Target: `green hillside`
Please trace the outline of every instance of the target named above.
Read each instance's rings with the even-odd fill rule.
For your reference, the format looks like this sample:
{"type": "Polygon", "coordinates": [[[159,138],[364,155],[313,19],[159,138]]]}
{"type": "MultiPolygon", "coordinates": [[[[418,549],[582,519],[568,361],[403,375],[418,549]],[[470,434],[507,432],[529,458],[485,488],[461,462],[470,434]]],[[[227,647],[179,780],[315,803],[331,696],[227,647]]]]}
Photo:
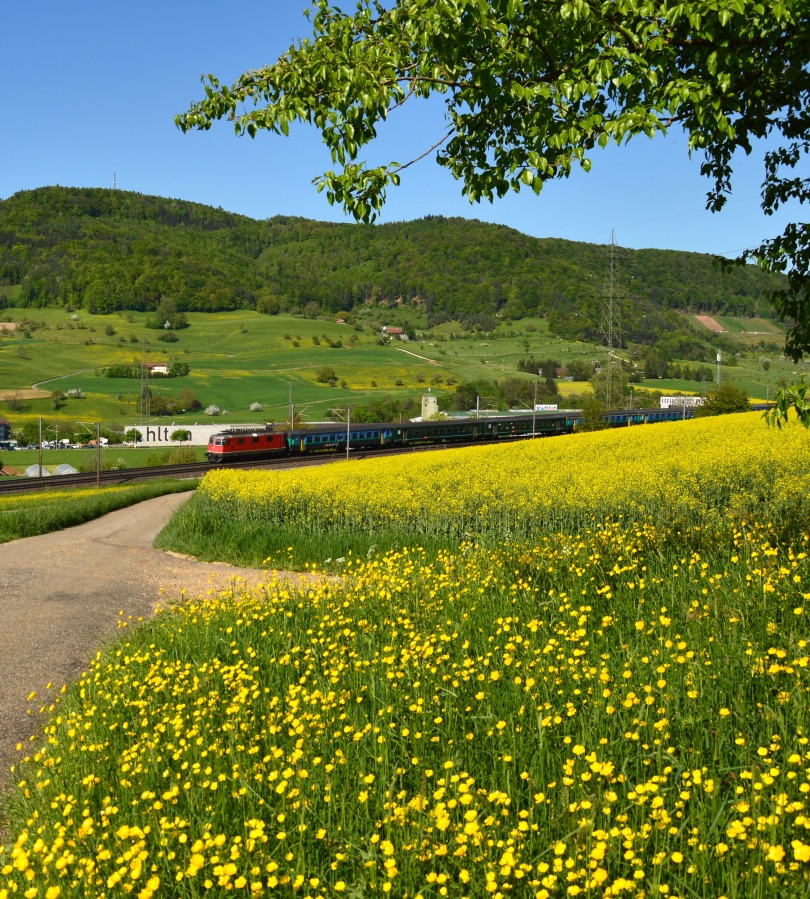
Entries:
{"type": "MultiPolygon", "coordinates": [[[[18,193],[0,203],[0,306],[71,307],[94,313],[153,310],[166,297],[184,311],[348,311],[360,304],[414,301],[433,321],[454,317],[548,315],[553,330],[571,339],[592,339],[598,327],[601,291],[607,262],[606,247],[553,239],[535,239],[508,228],[472,220],[431,217],[416,221],[375,226],[326,223],[282,216],[261,222],[198,204],[113,190],[51,187],[18,193]]],[[[779,281],[751,267],[722,272],[707,255],[654,250],[621,251],[621,276],[631,290],[622,305],[629,338],[642,342],[652,332],[677,326],[672,310],[711,312],[730,315],[769,315],[767,292],[779,281]]]]}

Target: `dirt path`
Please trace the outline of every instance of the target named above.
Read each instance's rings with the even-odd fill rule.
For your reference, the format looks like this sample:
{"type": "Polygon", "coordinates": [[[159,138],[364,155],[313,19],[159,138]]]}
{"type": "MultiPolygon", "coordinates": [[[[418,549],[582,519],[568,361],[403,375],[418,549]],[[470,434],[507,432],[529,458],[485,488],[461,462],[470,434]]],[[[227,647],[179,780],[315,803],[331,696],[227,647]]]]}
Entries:
{"type": "Polygon", "coordinates": [[[28,713],[39,709],[41,703],[26,701],[32,691],[42,695],[47,682],[59,687],[79,677],[100,646],[117,636],[119,613],[136,618],[150,615],[158,603],[179,595],[184,587],[188,593],[205,595],[209,589],[224,589],[238,577],[254,583],[260,580],[260,572],[216,563],[203,563],[154,550],[151,542],[177,507],[187,498],[187,494],[176,494],[151,500],[74,528],[0,545],[0,791],[8,787],[11,779],[10,766],[20,757],[15,745],[27,742],[39,725],[38,716],[28,713]]]}

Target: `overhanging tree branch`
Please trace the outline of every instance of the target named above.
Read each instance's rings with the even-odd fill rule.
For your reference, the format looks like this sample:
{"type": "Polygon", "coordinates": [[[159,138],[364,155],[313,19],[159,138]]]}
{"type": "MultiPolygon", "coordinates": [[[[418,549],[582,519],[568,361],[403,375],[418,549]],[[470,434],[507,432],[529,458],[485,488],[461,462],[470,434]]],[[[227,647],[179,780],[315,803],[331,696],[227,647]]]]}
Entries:
{"type": "MultiPolygon", "coordinates": [[[[547,181],[568,176],[574,164],[589,168],[588,153],[595,147],[661,133],[678,123],[688,136],[690,150],[703,153],[702,173],[714,182],[707,195],[708,209],[719,210],[731,192],[735,151],[749,152],[765,137],[780,144],[763,158],[762,209],[769,215],[789,200],[807,202],[810,180],[792,171],[807,160],[810,109],[810,8],[805,0],[783,0],[767,7],[756,0],[681,0],[441,0],[395,0],[386,8],[374,0],[360,0],[351,15],[329,6],[328,0],[315,0],[311,8],[312,37],[294,45],[274,64],[246,73],[229,88],[208,76],[204,98],[175,119],[181,130],[208,129],[216,119],[231,119],[238,134],[288,133],[292,121],[306,121],[319,129],[339,168],[314,179],[318,189],[360,221],[373,221],[402,170],[431,154],[461,182],[463,191],[473,202],[529,187],[538,194],[547,181]],[[410,162],[369,168],[355,161],[389,115],[409,99],[443,95],[450,124],[444,137],[410,162]]],[[[789,324],[786,350],[795,360],[810,349],[810,260],[807,227],[796,223],[740,258],[788,275],[788,289],[774,298],[774,306],[789,324]]]]}

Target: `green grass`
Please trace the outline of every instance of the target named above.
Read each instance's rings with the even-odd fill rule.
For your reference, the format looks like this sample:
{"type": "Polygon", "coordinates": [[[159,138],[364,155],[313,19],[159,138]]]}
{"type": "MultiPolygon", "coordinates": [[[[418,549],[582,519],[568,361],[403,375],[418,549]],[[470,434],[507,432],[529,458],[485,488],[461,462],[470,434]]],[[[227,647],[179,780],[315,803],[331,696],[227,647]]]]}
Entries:
{"type": "Polygon", "coordinates": [[[804,604],[795,578],[807,573],[796,555],[807,544],[761,550],[766,528],[722,541],[708,531],[696,550],[693,534],[663,540],[653,527],[585,530],[573,540],[538,534],[535,542],[484,552],[467,545],[435,559],[415,549],[357,567],[344,582],[313,584],[298,593],[271,579],[250,593],[235,588],[217,597],[189,601],[124,634],[63,697],[46,693],[34,700],[52,710],[41,738],[16,774],[21,783],[7,802],[10,839],[0,851],[0,885],[23,896],[30,869],[40,893],[58,885],[62,897],[95,897],[126,890],[145,896],[299,895],[316,899],[350,896],[601,896],[607,893],[655,896],[755,896],[767,899],[806,895],[809,852],[805,811],[809,679],[804,604]]]}
{"type": "Polygon", "coordinates": [[[191,491],[196,486],[194,482],[169,479],[157,479],[153,481],[133,485],[73,490],[45,491],[34,494],[9,495],[0,497],[0,543],[48,533],[77,525],[97,518],[109,512],[166,494],[191,491]]]}
{"type": "MultiPolygon", "coordinates": [[[[6,309],[2,315],[18,321],[24,317],[46,323],[48,329],[32,331],[30,339],[18,334],[0,337],[0,361],[3,391],[24,390],[38,383],[46,391],[82,388],[85,399],[68,399],[62,409],[55,413],[50,399],[0,399],[0,413],[17,425],[43,417],[127,426],[135,423],[138,381],[105,379],[98,372],[110,363],[131,362],[141,357],[144,336],[149,340],[149,359],[186,361],[192,369],[189,377],[151,383],[154,392],[174,396],[184,389],[192,390],[204,405],[215,404],[231,413],[233,420],[245,420],[251,403],[260,402],[267,420],[287,419],[290,384],[295,402],[308,420],[324,420],[334,406],[359,405],[382,396],[419,397],[430,386],[434,392],[451,392],[446,380],[500,379],[516,375],[517,361],[526,355],[570,360],[599,358],[601,351],[597,345],[563,341],[550,335],[544,319],[528,319],[502,326],[492,335],[469,336],[453,324],[441,325],[430,339],[379,345],[379,325],[401,320],[402,312],[377,309],[357,314],[362,331],[324,319],[312,320],[287,315],[264,316],[248,311],[215,314],[188,313],[190,328],[177,332],[178,342],[169,344],[158,341],[161,332],[145,329],[146,313],[122,313],[105,316],[76,313],[77,321],[61,309],[6,309]],[[342,386],[330,387],[316,382],[317,369],[326,364],[334,368],[342,386]],[[343,341],[342,349],[327,347],[326,340],[343,341]],[[111,325],[114,335],[104,333],[111,325]]],[[[769,352],[770,372],[764,373],[756,350],[751,350],[742,335],[740,365],[722,373],[762,397],[782,377],[790,379],[797,368],[769,352]]],[[[207,420],[199,412],[174,416],[178,424],[207,420]]],[[[677,387],[699,392],[700,385],[678,383],[677,387]]],[[[423,324],[417,312],[407,317],[419,327],[423,324]]],[[[755,325],[750,320],[738,320],[740,327],[755,325]]]]}
{"type": "MultiPolygon", "coordinates": [[[[126,468],[146,467],[157,464],[169,464],[169,458],[175,449],[161,449],[153,447],[140,447],[108,446],[101,449],[101,466],[105,470],[122,460],[126,468]]],[[[43,467],[51,471],[62,463],[69,464],[81,471],[95,471],[97,465],[95,448],[65,449],[43,450],[43,467]]],[[[5,470],[12,468],[22,474],[28,466],[39,463],[39,450],[16,450],[0,452],[0,459],[5,470]]],[[[184,453],[191,449],[199,462],[205,458],[205,447],[182,447],[184,453]]]]}
{"type": "MultiPolygon", "coordinates": [[[[336,533],[326,529],[309,532],[295,523],[288,526],[275,522],[269,528],[267,522],[240,518],[234,520],[219,514],[195,494],[172,517],[154,541],[157,548],[189,555],[204,561],[225,561],[240,567],[303,571],[313,565],[330,572],[344,571],[346,558],[372,559],[402,547],[410,536],[392,532],[342,531],[336,533]]],[[[448,544],[448,540],[426,534],[419,544],[433,555],[448,544]]]]}

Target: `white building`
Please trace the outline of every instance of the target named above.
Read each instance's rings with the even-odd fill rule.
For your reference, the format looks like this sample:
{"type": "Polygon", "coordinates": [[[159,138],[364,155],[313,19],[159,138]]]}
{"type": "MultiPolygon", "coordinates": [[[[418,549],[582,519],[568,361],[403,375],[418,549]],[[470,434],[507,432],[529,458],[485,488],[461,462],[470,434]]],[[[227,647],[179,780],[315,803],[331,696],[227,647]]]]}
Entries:
{"type": "Polygon", "coordinates": [[[138,424],[131,428],[141,434],[141,441],[136,445],[142,447],[178,447],[180,442],[171,440],[171,435],[178,430],[188,431],[191,435],[190,440],[183,441],[183,445],[207,446],[211,435],[230,429],[254,429],[262,432],[266,427],[265,423],[257,424],[253,423],[241,424],[219,422],[215,424],[193,425],[182,423],[160,423],[138,424]]]}
{"type": "Polygon", "coordinates": [[[660,399],[660,408],[664,409],[668,409],[672,407],[696,407],[703,406],[704,398],[699,396],[662,396],[660,399]]]}

